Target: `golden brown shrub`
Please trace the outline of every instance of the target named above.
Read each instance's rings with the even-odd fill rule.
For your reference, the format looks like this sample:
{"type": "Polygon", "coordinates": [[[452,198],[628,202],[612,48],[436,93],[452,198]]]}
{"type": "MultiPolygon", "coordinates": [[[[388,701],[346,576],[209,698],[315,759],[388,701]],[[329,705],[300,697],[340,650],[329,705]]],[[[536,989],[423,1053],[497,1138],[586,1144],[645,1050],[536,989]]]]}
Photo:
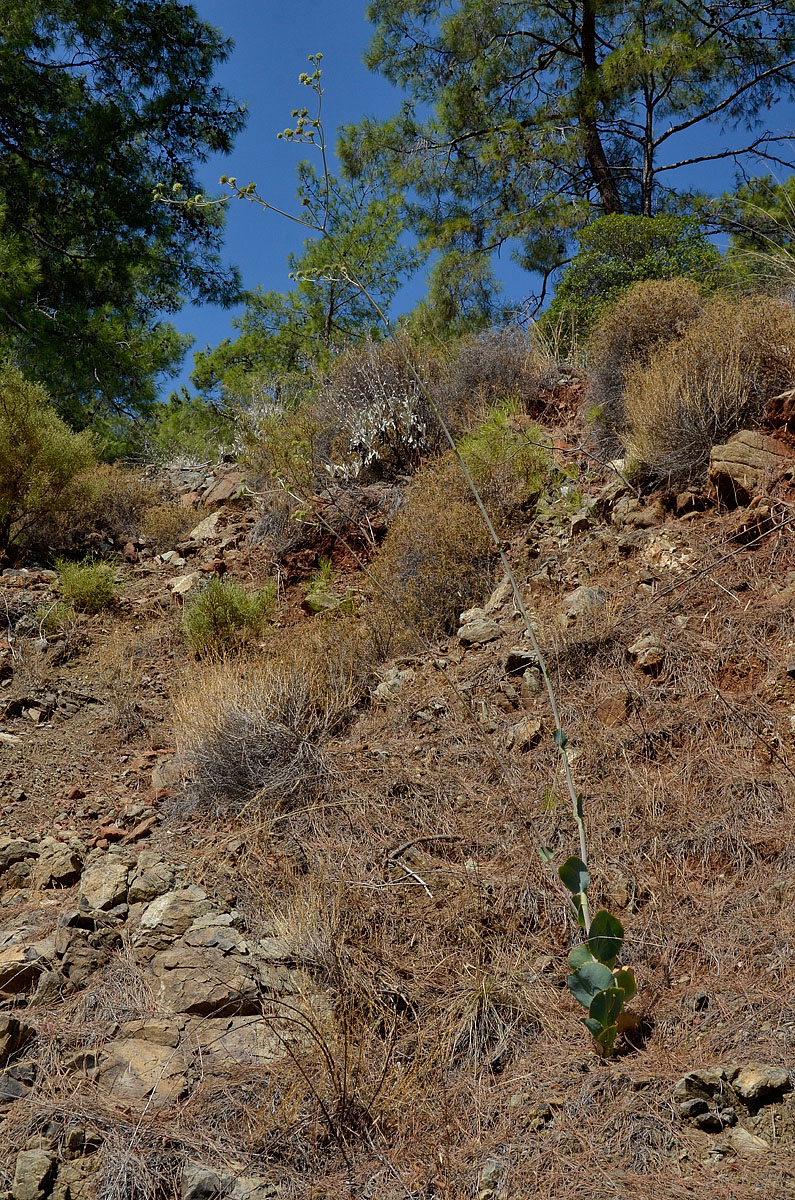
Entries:
{"type": "Polygon", "coordinates": [[[745,427],[759,424],[766,401],[791,386],[795,377],[795,311],[784,302],[760,296],[739,300],[719,297],[709,301],[702,316],[692,324],[677,343],[663,346],[646,365],[638,361],[628,374],[626,397],[630,454],[658,481],[676,484],[703,479],[712,446],[745,427]]]}
{"type": "Polygon", "coordinates": [[[389,598],[375,596],[375,606],[388,610],[396,605],[405,619],[413,624],[423,636],[432,637],[453,630],[459,613],[483,598],[488,592],[492,577],[494,551],[487,530],[468,492],[455,459],[451,454],[432,462],[415,475],[402,508],[396,517],[372,568],[372,574],[389,598]]]}
{"type": "Polygon", "coordinates": [[[623,295],[598,323],[588,343],[589,381],[597,443],[605,457],[612,457],[624,451],[627,430],[627,418],[624,398],[627,376],[635,364],[645,365],[657,349],[679,339],[704,310],[704,302],[700,289],[691,279],[640,281],[623,295]]]}

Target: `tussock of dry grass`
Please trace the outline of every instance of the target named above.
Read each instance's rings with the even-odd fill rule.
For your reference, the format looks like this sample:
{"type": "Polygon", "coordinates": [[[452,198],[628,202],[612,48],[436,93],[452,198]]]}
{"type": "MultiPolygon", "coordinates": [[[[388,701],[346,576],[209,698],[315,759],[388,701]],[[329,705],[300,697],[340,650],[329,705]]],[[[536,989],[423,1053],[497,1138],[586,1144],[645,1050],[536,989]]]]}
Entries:
{"type": "Polygon", "coordinates": [[[664,346],[646,365],[638,363],[628,372],[625,398],[630,456],[647,468],[654,480],[676,484],[704,480],[711,448],[743,428],[760,424],[766,402],[791,386],[795,377],[795,313],[789,304],[761,297],[744,300],[713,299],[677,342],[664,346]]]}

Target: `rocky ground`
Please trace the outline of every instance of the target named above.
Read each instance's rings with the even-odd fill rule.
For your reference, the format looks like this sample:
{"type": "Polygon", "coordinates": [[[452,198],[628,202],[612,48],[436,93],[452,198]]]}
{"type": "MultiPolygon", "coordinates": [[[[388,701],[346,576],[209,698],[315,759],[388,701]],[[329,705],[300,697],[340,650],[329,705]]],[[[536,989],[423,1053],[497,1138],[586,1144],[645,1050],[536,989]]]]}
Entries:
{"type": "MultiPolygon", "coordinates": [[[[795,467],[788,439],[750,432],[714,451],[709,489],[642,498],[622,480],[582,463],[583,508],[573,514],[564,502],[515,536],[508,550],[556,682],[590,830],[595,897],[620,915],[639,982],[637,1030],[610,1062],[596,1056],[564,982],[572,936],[560,897],[533,846],[538,839],[563,859],[577,841],[551,750],[552,727],[538,669],[505,580],[484,590],[482,606],[462,613],[457,636],[381,667],[344,731],[322,747],[331,782],[316,810],[284,816],[197,811],[176,748],[170,699],[191,668],[178,622],[184,600],[211,575],[228,574],[253,587],[278,574],[277,639],[312,621],[300,586],[325,553],[335,556],[337,595],[356,589],[356,555],[381,536],[398,501],[394,488],[349,488],[342,505],[315,498],[324,520],[274,547],[273,516],[248,495],[236,468],[171,481],[198,519],[189,536],[159,556],[138,540],[115,548],[123,590],[114,608],[48,637],[40,616],[57,598],[55,573],[30,563],[0,577],[0,812],[0,1195],[12,1200],[208,1197],[617,1197],[778,1197],[795,1188],[795,1042],[792,819],[795,718],[795,467]],[[345,548],[328,532],[343,519],[345,548]]],[[[558,454],[577,460],[575,443],[559,438],[558,454]]]]}

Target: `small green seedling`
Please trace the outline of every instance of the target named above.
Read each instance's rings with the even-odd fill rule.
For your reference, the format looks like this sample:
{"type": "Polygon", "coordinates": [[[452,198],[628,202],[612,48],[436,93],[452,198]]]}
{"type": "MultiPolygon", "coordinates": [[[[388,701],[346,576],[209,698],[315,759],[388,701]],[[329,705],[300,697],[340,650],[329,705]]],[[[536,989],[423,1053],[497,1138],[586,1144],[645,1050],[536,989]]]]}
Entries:
{"type": "MultiPolygon", "coordinates": [[[[587,931],[587,941],[573,948],[567,960],[573,973],[567,977],[567,985],[573,996],[589,1013],[582,1021],[593,1036],[604,1057],[612,1056],[618,1031],[628,1023],[623,1008],[636,994],[636,982],[632,969],[617,967],[617,960],[623,944],[624,932],[621,922],[605,910],[601,910],[593,918],[587,931]]],[[[571,895],[572,914],[579,924],[584,927],[587,910],[586,894],[590,879],[587,868],[579,858],[573,857],[566,860],[559,869],[559,876],[571,895]]]]}

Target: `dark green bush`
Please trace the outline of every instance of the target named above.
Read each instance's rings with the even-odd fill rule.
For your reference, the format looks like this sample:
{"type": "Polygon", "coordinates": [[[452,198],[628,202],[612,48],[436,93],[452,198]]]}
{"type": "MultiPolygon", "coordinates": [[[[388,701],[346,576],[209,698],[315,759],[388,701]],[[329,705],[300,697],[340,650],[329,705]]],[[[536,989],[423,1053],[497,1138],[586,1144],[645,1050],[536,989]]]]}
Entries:
{"type": "Polygon", "coordinates": [[[557,330],[564,346],[576,345],[585,339],[601,316],[636,282],[684,277],[697,281],[709,290],[714,290],[728,279],[728,269],[720,253],[709,241],[696,220],[671,214],[664,214],[654,217],[611,215],[599,218],[580,233],[578,252],[563,274],[552,302],[539,322],[542,331],[551,334],[557,330]]]}

